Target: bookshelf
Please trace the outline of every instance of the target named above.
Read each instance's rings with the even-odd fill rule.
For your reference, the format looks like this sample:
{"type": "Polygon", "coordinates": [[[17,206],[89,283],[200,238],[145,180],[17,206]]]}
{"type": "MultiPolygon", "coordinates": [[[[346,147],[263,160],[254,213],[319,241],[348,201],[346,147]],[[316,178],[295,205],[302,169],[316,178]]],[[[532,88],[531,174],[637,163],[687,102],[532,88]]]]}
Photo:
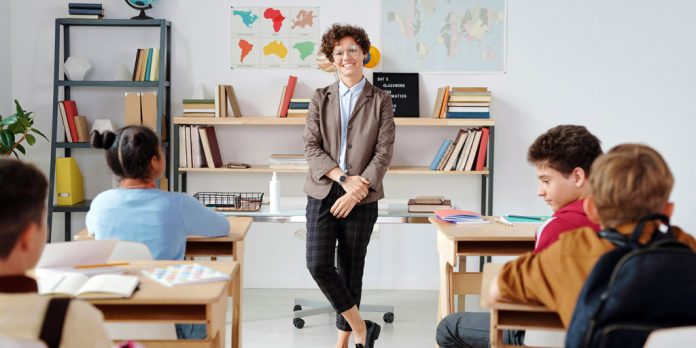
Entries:
{"type": "MultiPolygon", "coordinates": [[[[186,192],[186,180],[188,174],[205,173],[233,174],[252,173],[290,173],[303,174],[307,173],[307,169],[273,169],[266,165],[251,165],[251,168],[243,169],[215,168],[179,168],[179,125],[247,126],[304,126],[307,120],[303,118],[280,118],[273,116],[239,117],[216,118],[212,117],[188,117],[180,116],[173,119],[174,126],[173,133],[173,164],[174,168],[173,189],[179,191],[186,192]]],[[[481,176],[481,214],[486,215],[492,214],[492,209],[494,161],[494,137],[495,119],[442,119],[429,117],[409,118],[399,118],[394,118],[397,128],[414,126],[427,127],[486,127],[490,129],[488,149],[486,156],[486,162],[488,167],[481,171],[431,171],[428,166],[391,166],[386,175],[425,175],[436,176],[440,175],[457,176],[481,176]]]]}
{"type": "MultiPolygon", "coordinates": [[[[65,213],[65,241],[71,240],[71,213],[83,213],[89,211],[91,199],[87,199],[77,204],[68,206],[58,206],[55,201],[56,162],[57,152],[63,151],[63,157],[73,157],[72,149],[91,149],[90,143],[72,143],[66,141],[58,106],[59,101],[71,99],[71,92],[73,88],[104,90],[106,92],[116,91],[123,93],[124,89],[155,89],[157,93],[157,119],[156,132],[160,137],[164,129],[168,126],[166,120],[161,116],[170,114],[170,69],[171,23],[163,19],[136,20],[124,19],[85,19],[57,18],[55,23],[54,60],[51,144],[51,151],[48,200],[48,241],[51,242],[52,219],[54,213],[65,213]],[[159,72],[158,81],[105,81],[95,80],[75,81],[67,80],[67,76],[61,76],[60,71],[64,60],[70,56],[71,48],[70,31],[72,27],[85,27],[84,31],[96,27],[111,27],[115,29],[127,27],[150,28],[159,30],[159,48],[161,53],[159,57],[159,72]]],[[[169,157],[170,151],[168,142],[164,142],[165,156],[169,157]]],[[[85,167],[80,167],[84,177],[89,176],[89,170],[85,167]]],[[[136,51],[131,47],[124,45],[123,49],[129,52],[136,51]]],[[[89,103],[89,100],[79,100],[79,103],[89,103]]],[[[91,123],[95,120],[90,118],[91,123]]]]}

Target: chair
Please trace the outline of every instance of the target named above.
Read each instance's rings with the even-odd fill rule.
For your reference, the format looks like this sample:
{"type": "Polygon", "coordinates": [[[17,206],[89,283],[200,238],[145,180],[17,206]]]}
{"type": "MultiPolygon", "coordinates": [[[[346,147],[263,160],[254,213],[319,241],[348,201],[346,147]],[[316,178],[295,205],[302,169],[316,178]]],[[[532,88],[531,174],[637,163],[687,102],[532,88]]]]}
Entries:
{"type": "MultiPolygon", "coordinates": [[[[333,308],[327,300],[316,300],[300,298],[295,298],[293,310],[293,325],[298,329],[303,329],[305,322],[304,317],[326,313],[331,313],[335,312],[333,308]],[[305,309],[302,307],[313,307],[310,309],[305,309]]],[[[384,312],[383,319],[386,323],[392,323],[394,320],[394,305],[382,305],[360,304],[360,312],[384,312]]],[[[301,240],[306,241],[306,229],[297,229],[294,234],[296,238],[301,240]]],[[[379,238],[379,225],[375,224],[370,240],[379,238]]]]}
{"type": "Polygon", "coordinates": [[[649,336],[643,348],[662,348],[681,347],[690,346],[692,342],[696,342],[696,326],[688,326],[684,327],[680,327],[654,330],[649,336]]]}

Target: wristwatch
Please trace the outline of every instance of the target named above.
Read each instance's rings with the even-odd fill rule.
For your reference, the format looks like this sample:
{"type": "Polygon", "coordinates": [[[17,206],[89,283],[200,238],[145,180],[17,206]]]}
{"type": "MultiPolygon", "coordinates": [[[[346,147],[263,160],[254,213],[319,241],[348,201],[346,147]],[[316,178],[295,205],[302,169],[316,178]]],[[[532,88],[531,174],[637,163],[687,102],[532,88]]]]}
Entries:
{"type": "Polygon", "coordinates": [[[346,182],[347,178],[348,177],[344,174],[345,175],[341,175],[339,178],[339,182],[342,184],[346,182]]]}

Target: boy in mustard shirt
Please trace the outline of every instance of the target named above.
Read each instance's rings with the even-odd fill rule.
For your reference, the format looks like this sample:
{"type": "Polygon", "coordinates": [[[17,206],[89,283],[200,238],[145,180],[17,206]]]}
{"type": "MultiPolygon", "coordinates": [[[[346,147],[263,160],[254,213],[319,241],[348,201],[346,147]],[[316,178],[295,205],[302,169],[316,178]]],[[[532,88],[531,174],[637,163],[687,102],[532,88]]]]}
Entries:
{"type": "MultiPolygon", "coordinates": [[[[652,213],[660,213],[670,217],[673,211],[673,203],[668,201],[674,181],[671,171],[660,154],[648,146],[637,144],[623,144],[615,147],[594,162],[590,179],[591,194],[585,201],[585,210],[591,220],[599,223],[603,229],[613,228],[625,235],[630,235],[641,218],[652,213]]],[[[570,233],[563,233],[558,241],[545,250],[536,254],[528,253],[505,265],[490,290],[491,298],[519,303],[540,303],[553,310],[557,311],[564,326],[568,327],[571,321],[576,302],[585,281],[600,257],[614,248],[613,244],[588,228],[581,228],[570,233]]],[[[672,226],[676,239],[696,250],[696,240],[677,227],[672,226]]],[[[639,242],[646,243],[657,228],[657,221],[647,225],[639,242]]]]}

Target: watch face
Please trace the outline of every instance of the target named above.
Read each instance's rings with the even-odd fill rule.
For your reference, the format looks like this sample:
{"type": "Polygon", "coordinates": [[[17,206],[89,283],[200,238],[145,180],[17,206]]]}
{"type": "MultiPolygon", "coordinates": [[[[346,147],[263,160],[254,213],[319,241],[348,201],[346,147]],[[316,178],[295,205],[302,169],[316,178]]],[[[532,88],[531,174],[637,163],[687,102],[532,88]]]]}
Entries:
{"type": "Polygon", "coordinates": [[[343,183],[344,182],[345,182],[347,178],[345,175],[341,175],[343,176],[340,176],[339,181],[343,183]]]}

